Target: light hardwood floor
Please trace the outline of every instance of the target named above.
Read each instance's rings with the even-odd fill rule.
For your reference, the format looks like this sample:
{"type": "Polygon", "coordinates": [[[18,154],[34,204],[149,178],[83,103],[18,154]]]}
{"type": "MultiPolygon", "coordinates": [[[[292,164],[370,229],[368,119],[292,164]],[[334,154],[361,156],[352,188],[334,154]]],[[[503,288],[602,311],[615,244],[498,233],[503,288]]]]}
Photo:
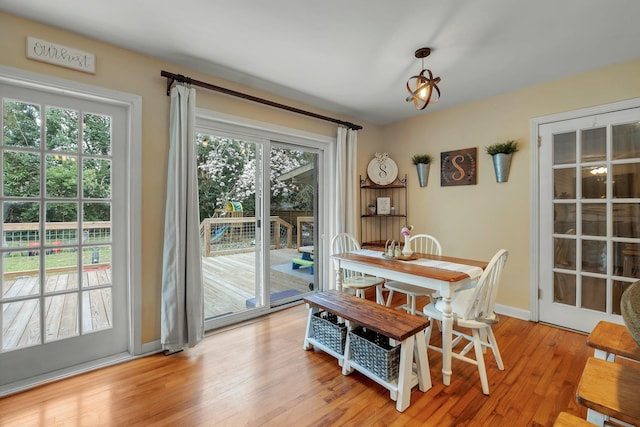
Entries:
{"type": "Polygon", "coordinates": [[[307,313],[305,305],[298,305],[254,321],[210,334],[197,347],[170,356],[154,355],[35,388],[0,400],[0,426],[166,426],[520,426],[551,426],[559,412],[566,411],[584,418],[587,411],[576,403],[575,391],[587,357],[593,353],[585,346],[587,336],[549,326],[502,316],[495,330],[506,368],[504,372],[497,370],[492,355],[486,356],[491,395],[483,396],[476,367],[454,359],[452,384],[448,387],[442,386],[440,354],[429,352],[429,359],[433,388],[423,393],[414,388],[411,395],[411,406],[403,413],[397,412],[387,390],[357,372],[344,377],[335,359],[319,351],[303,351],[302,345],[307,313]]]}

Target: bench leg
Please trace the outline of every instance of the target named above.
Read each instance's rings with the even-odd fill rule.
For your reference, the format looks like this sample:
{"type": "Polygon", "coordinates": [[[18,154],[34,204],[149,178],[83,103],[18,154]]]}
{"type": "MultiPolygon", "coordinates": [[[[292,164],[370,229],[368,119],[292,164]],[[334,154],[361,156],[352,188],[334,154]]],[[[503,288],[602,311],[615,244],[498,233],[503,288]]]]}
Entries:
{"type": "Polygon", "coordinates": [[[432,387],[429,364],[427,354],[427,346],[424,333],[421,331],[417,334],[414,337],[416,344],[414,348],[414,359],[416,362],[416,368],[417,372],[419,389],[424,392],[428,390],[432,387]]]}
{"type": "Polygon", "coordinates": [[[412,336],[401,342],[399,371],[398,376],[398,389],[397,394],[396,409],[401,412],[408,408],[410,404],[411,388],[411,380],[414,346],[415,340],[414,336],[412,336]]]}
{"type": "Polygon", "coordinates": [[[308,316],[305,337],[303,347],[304,350],[309,350],[313,348],[313,345],[310,344],[308,339],[313,336],[312,335],[312,327],[311,320],[314,313],[319,311],[320,310],[316,307],[310,307],[308,303],[307,305],[308,309],[308,316]]]}

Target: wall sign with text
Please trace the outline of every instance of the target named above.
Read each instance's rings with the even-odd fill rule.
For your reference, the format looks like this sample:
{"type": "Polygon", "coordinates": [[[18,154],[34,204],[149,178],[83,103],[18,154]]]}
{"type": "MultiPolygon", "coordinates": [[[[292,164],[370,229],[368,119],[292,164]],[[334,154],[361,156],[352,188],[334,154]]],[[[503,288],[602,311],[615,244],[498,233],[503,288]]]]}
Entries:
{"type": "Polygon", "coordinates": [[[476,185],[477,167],[477,147],[451,151],[441,153],[441,186],[476,185]]]}
{"type": "Polygon", "coordinates": [[[95,74],[95,55],[87,52],[82,51],[33,37],[27,37],[27,50],[26,52],[27,58],[36,60],[89,73],[95,74]]]}

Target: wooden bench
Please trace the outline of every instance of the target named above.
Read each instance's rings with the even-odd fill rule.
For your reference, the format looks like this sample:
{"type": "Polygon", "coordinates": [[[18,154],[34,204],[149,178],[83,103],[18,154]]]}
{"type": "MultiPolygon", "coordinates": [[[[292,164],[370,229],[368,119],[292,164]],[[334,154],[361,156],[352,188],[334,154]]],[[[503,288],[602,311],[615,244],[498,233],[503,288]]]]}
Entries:
{"type": "Polygon", "coordinates": [[[335,290],[310,295],[304,298],[309,310],[309,314],[303,348],[307,351],[314,346],[335,356],[342,367],[342,374],[347,375],[356,370],[390,390],[391,399],[396,401],[396,409],[403,412],[410,404],[411,388],[417,384],[420,390],[424,392],[431,388],[431,383],[424,332],[429,323],[428,319],[391,308],[335,290]],[[344,355],[338,354],[317,341],[313,335],[312,316],[320,310],[325,310],[344,319],[349,331],[358,325],[389,337],[393,345],[400,344],[400,357],[398,378],[386,381],[352,360],[349,334],[347,334],[344,355]],[[415,361],[415,372],[412,370],[415,361]]]}
{"type": "Polygon", "coordinates": [[[309,274],[313,275],[314,271],[313,267],[314,265],[314,261],[312,260],[308,260],[300,258],[293,258],[292,261],[292,269],[298,269],[302,266],[305,267],[309,267],[309,274]]]}
{"type": "MultiPolygon", "coordinates": [[[[635,426],[640,425],[640,402],[639,398],[640,384],[640,366],[636,367],[631,364],[614,363],[604,360],[591,357],[586,362],[576,393],[576,400],[582,405],[597,412],[635,426]]],[[[586,420],[602,424],[600,419],[591,419],[589,413],[586,420]]]]}
{"type": "Polygon", "coordinates": [[[579,417],[575,415],[570,414],[566,412],[561,412],[556,419],[554,423],[554,427],[594,427],[594,425],[586,420],[579,417]]]}
{"type": "Polygon", "coordinates": [[[626,326],[605,321],[600,321],[589,335],[587,339],[587,346],[594,348],[594,357],[611,361],[614,361],[616,356],[621,356],[636,361],[640,361],[640,347],[635,341],[629,332],[626,326]]]}

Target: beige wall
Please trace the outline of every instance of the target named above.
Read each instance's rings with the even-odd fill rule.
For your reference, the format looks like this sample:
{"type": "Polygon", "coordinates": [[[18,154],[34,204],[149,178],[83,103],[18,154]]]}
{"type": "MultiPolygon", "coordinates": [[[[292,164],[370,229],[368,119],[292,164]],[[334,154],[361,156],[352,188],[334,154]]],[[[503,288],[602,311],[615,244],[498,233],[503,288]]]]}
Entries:
{"type": "MultiPolygon", "coordinates": [[[[266,93],[262,93],[237,84],[145,56],[110,45],[0,12],[0,64],[6,66],[143,96],[142,162],[142,343],[160,339],[160,298],[162,263],[163,212],[164,208],[166,175],[163,170],[167,160],[169,99],[166,95],[166,79],[160,76],[161,70],[187,75],[195,79],[207,82],[343,120],[357,123],[364,127],[358,136],[361,145],[376,144],[381,130],[377,127],[350,117],[338,117],[330,112],[320,110],[266,93]],[[96,74],[94,75],[26,59],[26,36],[31,36],[96,54],[96,74]]],[[[197,99],[197,106],[226,113],[328,136],[336,136],[336,125],[253,103],[214,92],[199,89],[197,99]]]]}
{"type": "MultiPolygon", "coordinates": [[[[398,164],[400,170],[408,172],[409,221],[418,231],[432,233],[441,241],[445,254],[487,260],[500,248],[508,249],[510,253],[497,303],[529,310],[530,236],[530,189],[531,159],[530,122],[532,118],[633,98],[640,97],[640,59],[624,63],[433,113],[429,113],[428,106],[422,116],[383,127],[383,141],[389,141],[386,150],[384,143],[379,149],[389,152],[398,164]],[[477,186],[440,187],[440,152],[472,147],[478,147],[477,170],[477,186]],[[486,146],[509,139],[517,140],[522,149],[513,156],[509,182],[496,184],[491,157],[483,151],[486,146]],[[428,153],[434,157],[427,188],[418,187],[416,169],[410,162],[411,154],[428,153]]],[[[446,99],[446,92],[443,88],[442,98],[446,99]]]]}
{"type": "MultiPolygon", "coordinates": [[[[510,255],[498,303],[524,309],[529,307],[529,282],[530,156],[529,127],[531,118],[640,96],[640,59],[588,73],[433,113],[428,110],[419,117],[380,128],[349,117],[337,117],[365,126],[358,134],[360,174],[365,174],[367,164],[376,151],[388,151],[398,164],[401,174],[407,173],[409,180],[409,217],[416,230],[433,233],[440,239],[447,254],[486,260],[501,247],[508,248],[510,255]],[[439,152],[478,146],[478,184],[474,186],[440,187],[439,152]],[[490,158],[483,150],[486,145],[514,138],[520,143],[521,151],[515,154],[508,183],[496,184],[490,158]],[[410,160],[411,155],[425,152],[437,158],[431,169],[428,188],[418,188],[416,174],[410,160]]],[[[330,116],[335,115],[266,93],[257,92],[243,86],[47,26],[0,13],[0,64],[12,67],[139,95],[143,97],[142,164],[142,299],[143,343],[159,339],[160,293],[165,175],[159,165],[166,164],[168,143],[167,126],[169,100],[166,94],[166,80],[160,77],[160,71],[165,70],[330,116]],[[97,73],[93,75],[26,59],[25,40],[28,35],[93,53],[97,58],[97,73]]],[[[335,135],[336,125],[303,117],[201,89],[198,93],[198,106],[222,112],[330,136],[335,135]]]]}

